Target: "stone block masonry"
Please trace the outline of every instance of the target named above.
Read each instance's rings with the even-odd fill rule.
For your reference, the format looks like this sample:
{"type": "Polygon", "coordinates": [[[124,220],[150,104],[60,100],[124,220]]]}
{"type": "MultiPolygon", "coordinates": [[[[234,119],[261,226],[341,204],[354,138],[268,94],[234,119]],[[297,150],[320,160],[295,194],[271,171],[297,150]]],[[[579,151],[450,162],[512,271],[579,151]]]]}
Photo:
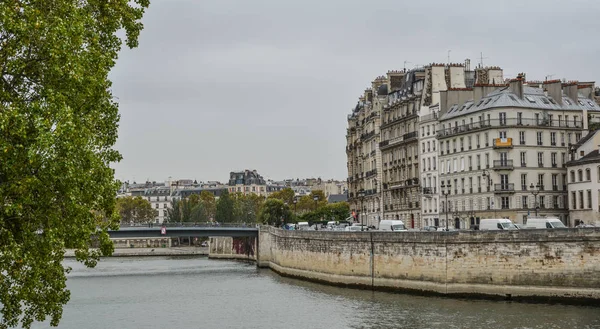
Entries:
{"type": "Polygon", "coordinates": [[[378,290],[395,290],[448,295],[475,295],[516,299],[564,300],[569,301],[600,303],[600,228],[547,230],[430,232],[375,232],[286,231],[270,227],[261,227],[258,241],[257,266],[270,268],[283,275],[332,284],[352,286],[378,290]]]}

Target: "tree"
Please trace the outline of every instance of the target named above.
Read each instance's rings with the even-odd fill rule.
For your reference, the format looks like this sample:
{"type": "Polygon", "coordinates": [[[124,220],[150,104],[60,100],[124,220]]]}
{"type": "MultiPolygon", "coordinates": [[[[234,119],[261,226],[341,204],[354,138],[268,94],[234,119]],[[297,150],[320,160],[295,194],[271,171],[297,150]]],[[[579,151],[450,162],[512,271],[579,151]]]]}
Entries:
{"type": "Polygon", "coordinates": [[[215,220],[222,223],[231,222],[234,220],[234,202],[227,191],[224,191],[222,195],[219,198],[216,205],[216,209],[215,220]]]}
{"type": "Polygon", "coordinates": [[[278,199],[289,205],[291,205],[292,204],[295,197],[295,192],[290,188],[285,188],[280,191],[277,191],[273,193],[268,197],[278,199]]]}
{"type": "Polygon", "coordinates": [[[264,203],[261,210],[259,218],[260,221],[265,224],[278,226],[285,222],[289,222],[292,216],[289,206],[279,199],[269,198],[264,203]]]}
{"type": "Polygon", "coordinates": [[[64,306],[70,298],[65,274],[69,269],[62,266],[66,245],[76,248],[76,259],[93,268],[101,255],[110,255],[114,249],[108,234],[108,228],[118,229],[118,217],[113,215],[116,201],[114,197],[119,185],[109,164],[119,161],[122,157],[113,148],[117,138],[119,116],[118,106],[111,93],[111,84],[108,75],[117,58],[123,42],[132,48],[137,46],[139,34],[143,27],[140,21],[150,0],[89,1],[85,0],[26,1],[6,0],[0,6],[0,153],[0,196],[4,210],[0,214],[0,281],[1,327],[20,325],[28,329],[34,321],[43,321],[49,316],[52,327],[59,324],[64,306]],[[90,249],[92,239],[99,245],[99,249],[90,249]]]}
{"type": "Polygon", "coordinates": [[[169,222],[173,223],[182,222],[181,202],[175,199],[171,201],[171,205],[172,206],[167,209],[167,213],[166,220],[169,222]]]}
{"type": "Polygon", "coordinates": [[[153,221],[157,215],[157,211],[153,209],[151,203],[139,196],[135,197],[127,196],[129,197],[117,198],[116,208],[118,213],[120,217],[120,222],[126,224],[133,222],[134,223],[147,223],[153,221]]]}
{"type": "Polygon", "coordinates": [[[200,199],[203,205],[207,218],[210,220],[215,218],[216,206],[216,202],[213,193],[206,191],[202,191],[200,194],[200,199]]]}

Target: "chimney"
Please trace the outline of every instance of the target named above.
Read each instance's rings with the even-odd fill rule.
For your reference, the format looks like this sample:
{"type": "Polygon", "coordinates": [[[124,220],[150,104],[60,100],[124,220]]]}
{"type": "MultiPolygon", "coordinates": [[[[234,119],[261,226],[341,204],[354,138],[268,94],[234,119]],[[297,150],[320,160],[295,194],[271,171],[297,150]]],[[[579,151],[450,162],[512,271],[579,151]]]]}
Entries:
{"type": "Polygon", "coordinates": [[[550,80],[544,81],[543,85],[545,90],[547,90],[548,96],[555,100],[558,104],[562,106],[563,105],[562,100],[562,86],[561,81],[557,79],[558,80],[550,80]]]}
{"type": "Polygon", "coordinates": [[[523,74],[519,73],[517,77],[517,78],[510,80],[509,85],[510,91],[516,95],[517,95],[519,99],[523,99],[524,94],[523,89],[523,74]]]}
{"type": "Polygon", "coordinates": [[[577,103],[578,99],[578,85],[576,81],[572,81],[567,83],[562,84],[562,89],[564,94],[571,99],[576,103],[577,103]]]}

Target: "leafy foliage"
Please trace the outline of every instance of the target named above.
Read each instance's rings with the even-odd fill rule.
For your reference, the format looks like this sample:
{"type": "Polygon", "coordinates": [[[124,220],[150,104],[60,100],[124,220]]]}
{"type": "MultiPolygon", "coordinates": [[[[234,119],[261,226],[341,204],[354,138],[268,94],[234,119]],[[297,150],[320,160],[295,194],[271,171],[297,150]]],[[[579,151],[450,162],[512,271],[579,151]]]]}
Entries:
{"type": "Polygon", "coordinates": [[[217,222],[226,223],[234,221],[234,201],[231,197],[228,191],[224,191],[222,195],[219,198],[216,204],[216,212],[215,219],[217,222]]]}
{"type": "Polygon", "coordinates": [[[62,0],[46,1],[4,0],[0,6],[0,195],[3,205],[0,215],[0,300],[2,317],[0,328],[18,326],[29,328],[33,321],[42,321],[49,317],[52,326],[57,326],[62,316],[63,306],[70,298],[62,262],[66,245],[76,248],[76,259],[93,268],[101,255],[111,255],[113,247],[106,230],[118,227],[118,217],[114,215],[115,195],[119,185],[109,164],[121,160],[120,154],[113,149],[117,136],[119,113],[110,90],[109,72],[115,63],[123,41],[116,31],[124,31],[126,44],[130,47],[137,46],[143,12],[149,5],[149,0],[115,0],[109,1],[87,0],[62,0]],[[92,236],[100,249],[90,249],[92,236]]]}
{"type": "Polygon", "coordinates": [[[120,222],[124,224],[135,223],[145,223],[154,221],[157,215],[157,211],[153,209],[151,203],[139,196],[135,197],[127,196],[129,197],[118,198],[116,205],[117,212],[120,217],[120,222]]]}
{"type": "Polygon", "coordinates": [[[280,225],[285,222],[289,222],[292,218],[292,214],[289,208],[289,206],[279,199],[269,198],[264,203],[261,210],[259,217],[260,222],[270,225],[280,225]]]}

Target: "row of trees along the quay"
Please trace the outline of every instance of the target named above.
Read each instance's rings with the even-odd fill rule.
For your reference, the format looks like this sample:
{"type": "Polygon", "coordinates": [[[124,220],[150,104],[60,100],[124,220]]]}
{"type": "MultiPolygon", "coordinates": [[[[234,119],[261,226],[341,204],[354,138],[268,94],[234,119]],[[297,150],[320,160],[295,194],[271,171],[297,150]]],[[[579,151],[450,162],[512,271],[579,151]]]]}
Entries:
{"type": "Polygon", "coordinates": [[[349,205],[345,202],[328,204],[324,192],[317,189],[308,195],[296,198],[292,189],[287,188],[272,194],[266,199],[253,193],[245,195],[238,192],[230,194],[225,190],[216,202],[212,193],[204,191],[199,195],[192,195],[186,199],[174,200],[167,212],[167,221],[173,223],[187,222],[196,223],[216,222],[221,223],[241,223],[252,224],[259,223],[278,226],[284,223],[294,223],[300,221],[316,222],[337,221],[343,221],[349,217],[349,205]]]}
{"type": "Polygon", "coordinates": [[[29,1],[7,0],[0,3],[0,165],[0,197],[3,206],[0,215],[0,305],[0,328],[20,326],[29,329],[34,321],[45,321],[48,317],[52,326],[58,326],[65,305],[71,297],[66,285],[67,268],[63,267],[65,248],[75,248],[77,260],[92,268],[102,255],[111,255],[114,249],[108,234],[108,228],[117,229],[119,223],[114,211],[119,184],[110,165],[122,157],[113,147],[117,139],[119,116],[117,103],[111,92],[110,71],[115,64],[123,43],[132,48],[138,46],[138,37],[143,27],[141,20],[150,0],[124,0],[100,1],[78,0],[29,1]],[[90,248],[93,239],[100,248],[90,248]]]}

